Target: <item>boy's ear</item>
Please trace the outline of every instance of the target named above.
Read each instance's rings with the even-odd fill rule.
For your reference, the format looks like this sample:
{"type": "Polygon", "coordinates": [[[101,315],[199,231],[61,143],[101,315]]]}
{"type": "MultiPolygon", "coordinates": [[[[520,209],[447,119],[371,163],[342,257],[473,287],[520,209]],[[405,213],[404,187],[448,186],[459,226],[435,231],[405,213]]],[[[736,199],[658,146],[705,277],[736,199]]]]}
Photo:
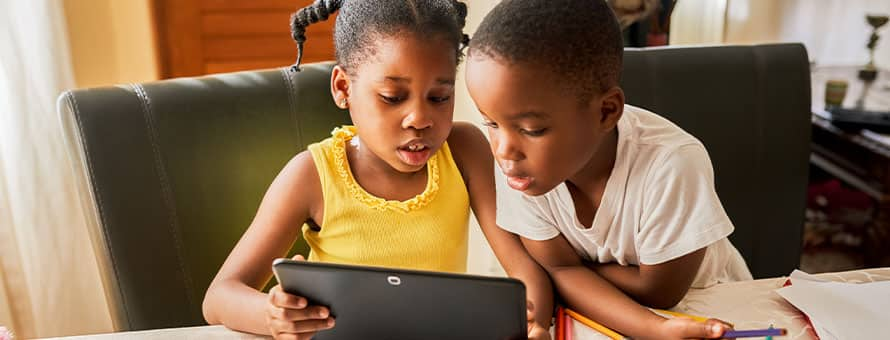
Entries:
{"type": "Polygon", "coordinates": [[[606,130],[614,128],[623,114],[623,111],[625,103],[625,96],[622,89],[616,85],[599,95],[600,125],[606,130]]]}
{"type": "Polygon", "coordinates": [[[332,97],[338,107],[342,109],[347,109],[349,101],[349,94],[350,80],[348,75],[344,69],[338,65],[333,68],[331,78],[331,89],[332,97]]]}

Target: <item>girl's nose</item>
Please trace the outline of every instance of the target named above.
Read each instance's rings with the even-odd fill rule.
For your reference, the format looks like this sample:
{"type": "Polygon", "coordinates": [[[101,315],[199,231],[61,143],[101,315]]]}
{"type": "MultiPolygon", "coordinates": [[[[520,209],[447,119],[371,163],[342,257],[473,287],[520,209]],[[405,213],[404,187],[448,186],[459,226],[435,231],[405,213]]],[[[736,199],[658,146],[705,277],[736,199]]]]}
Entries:
{"type": "Polygon", "coordinates": [[[423,106],[424,105],[418,105],[403,119],[402,126],[405,129],[409,129],[423,130],[432,127],[433,123],[431,116],[423,106]]]}

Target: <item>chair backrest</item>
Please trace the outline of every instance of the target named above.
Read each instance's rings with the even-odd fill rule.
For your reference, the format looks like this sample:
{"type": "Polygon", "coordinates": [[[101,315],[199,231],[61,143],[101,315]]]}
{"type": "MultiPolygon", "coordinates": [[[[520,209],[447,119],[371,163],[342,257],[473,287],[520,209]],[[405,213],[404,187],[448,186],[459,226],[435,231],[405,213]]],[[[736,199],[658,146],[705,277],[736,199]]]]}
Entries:
{"type": "Polygon", "coordinates": [[[116,330],[135,330],[204,324],[201,307],[205,290],[232,248],[252,220],[261,199],[272,180],[291,158],[311,143],[325,138],[335,126],[349,123],[348,114],[334,105],[329,90],[331,63],[303,65],[303,71],[294,74],[286,69],[214,75],[205,77],[175,79],[143,84],[78,90],[65,93],[60,97],[59,110],[69,143],[87,173],[97,227],[91,234],[97,252],[116,330]]]}
{"type": "MultiPolygon", "coordinates": [[[[334,105],[329,92],[331,63],[306,65],[298,74],[285,69],[235,73],[66,92],[59,99],[60,116],[74,157],[91,189],[88,205],[95,227],[90,230],[117,330],[135,330],[204,324],[200,306],[206,289],[230,251],[252,219],[266,188],[287,161],[311,143],[325,138],[334,127],[349,122],[348,114],[334,105]]],[[[623,83],[628,102],[660,113],[703,140],[715,166],[717,191],[737,230],[731,238],[746,259],[756,277],[785,275],[798,265],[804,209],[809,139],[809,76],[806,52],[800,44],[720,47],[626,50],[623,83]]]]}
{"type": "Polygon", "coordinates": [[[628,103],[651,110],[669,119],[701,140],[710,154],[715,171],[716,189],[725,209],[736,228],[730,239],[743,255],[755,278],[787,275],[798,266],[801,252],[808,175],[811,112],[809,63],[805,48],[799,44],[777,44],[773,45],[637,49],[625,50],[622,84],[628,103]]]}

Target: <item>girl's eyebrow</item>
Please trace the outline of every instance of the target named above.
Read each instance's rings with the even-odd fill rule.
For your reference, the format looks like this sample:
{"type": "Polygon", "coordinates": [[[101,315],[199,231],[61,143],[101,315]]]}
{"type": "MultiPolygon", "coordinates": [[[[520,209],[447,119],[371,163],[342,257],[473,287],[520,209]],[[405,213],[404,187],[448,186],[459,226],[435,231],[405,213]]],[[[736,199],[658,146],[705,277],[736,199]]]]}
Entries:
{"type": "MultiPolygon", "coordinates": [[[[411,78],[406,77],[394,76],[387,76],[380,82],[384,82],[388,81],[398,83],[411,83],[411,78]]],[[[452,86],[456,83],[454,78],[436,78],[436,83],[440,85],[448,85],[452,86]]]]}

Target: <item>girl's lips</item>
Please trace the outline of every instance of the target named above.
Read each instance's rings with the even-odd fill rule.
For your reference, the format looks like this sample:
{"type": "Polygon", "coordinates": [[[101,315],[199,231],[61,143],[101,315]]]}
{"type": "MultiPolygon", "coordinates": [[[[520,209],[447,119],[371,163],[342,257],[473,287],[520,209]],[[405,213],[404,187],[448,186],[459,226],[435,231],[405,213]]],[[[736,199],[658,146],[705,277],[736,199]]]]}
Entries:
{"type": "Polygon", "coordinates": [[[422,166],[427,162],[431,155],[431,149],[428,147],[423,147],[417,150],[413,150],[406,148],[399,148],[398,153],[401,159],[406,163],[413,166],[422,166]]]}

